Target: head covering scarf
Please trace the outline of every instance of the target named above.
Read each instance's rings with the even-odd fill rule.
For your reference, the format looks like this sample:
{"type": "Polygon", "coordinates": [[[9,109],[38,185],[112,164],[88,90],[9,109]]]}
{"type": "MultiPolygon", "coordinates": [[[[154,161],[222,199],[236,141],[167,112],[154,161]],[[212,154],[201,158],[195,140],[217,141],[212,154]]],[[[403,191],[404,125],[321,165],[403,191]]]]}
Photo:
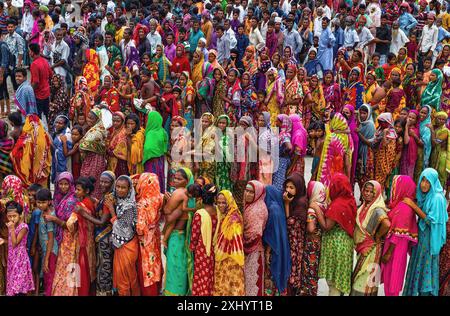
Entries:
{"type": "Polygon", "coordinates": [[[145,35],[146,35],[149,33],[149,29],[145,25],[138,23],[135,27],[133,33],[132,39],[134,40],[136,47],[139,47],[140,43],[139,31],[142,29],[143,30],[145,35]]]}
{"type": "Polygon", "coordinates": [[[74,38],[79,38],[82,44],[88,46],[89,44],[89,40],[83,33],[78,30],[74,32],[73,38],[76,39],[74,38]]]}
{"type": "Polygon", "coordinates": [[[295,172],[284,181],[283,187],[285,188],[288,182],[292,182],[296,189],[296,193],[293,199],[290,203],[290,216],[294,216],[302,218],[305,222],[306,220],[308,206],[307,193],[304,177],[299,173],[295,172]]]}
{"type": "Polygon", "coordinates": [[[264,184],[256,180],[250,180],[247,185],[253,187],[255,193],[253,201],[245,205],[243,217],[244,219],[244,248],[246,255],[262,249],[262,238],[268,215],[268,211],[264,199],[266,194],[264,184]]]}
{"type": "Polygon", "coordinates": [[[404,175],[398,175],[394,176],[391,188],[390,201],[389,208],[392,210],[387,213],[391,223],[390,230],[387,237],[393,236],[397,238],[406,238],[415,244],[417,243],[418,234],[418,230],[415,213],[403,200],[407,198],[415,201],[416,189],[416,185],[411,177],[404,175]]]}
{"type": "Polygon", "coordinates": [[[98,119],[95,125],[88,130],[80,142],[79,148],[82,150],[96,153],[101,155],[105,154],[106,147],[105,144],[107,133],[102,121],[102,113],[100,109],[94,107],[91,111],[98,119]]]}
{"type": "MultiPolygon", "coordinates": [[[[359,126],[360,128],[360,132],[366,139],[370,140],[374,137],[375,133],[375,126],[373,121],[371,105],[370,107],[368,104],[363,104],[359,110],[359,114],[361,111],[361,109],[365,109],[368,113],[367,118],[363,121],[358,114],[359,126]]],[[[358,154],[358,158],[362,159],[362,171],[365,172],[367,163],[368,145],[359,140],[358,154]]]]}
{"type": "MultiPolygon", "coordinates": [[[[77,203],[77,199],[75,195],[75,185],[73,177],[70,172],[61,172],[57,177],[55,183],[55,188],[54,199],[53,199],[56,216],[63,221],[67,221],[72,213],[73,209],[77,203]],[[65,194],[62,193],[59,187],[59,182],[63,180],[68,181],[69,185],[69,191],[65,194]]],[[[56,239],[59,245],[61,243],[63,235],[63,231],[61,227],[57,226],[56,235],[56,239]]]]}
{"type": "Polygon", "coordinates": [[[448,215],[446,211],[447,203],[439,180],[439,176],[436,170],[431,168],[427,168],[421,173],[417,187],[416,194],[418,205],[425,213],[427,216],[425,220],[419,220],[419,228],[423,231],[431,227],[430,243],[431,255],[439,255],[441,249],[446,242],[446,224],[448,220],[448,215]],[[423,178],[426,178],[430,184],[430,190],[426,193],[422,192],[420,185],[423,178]]]}
{"type": "Polygon", "coordinates": [[[430,81],[427,85],[421,97],[421,105],[429,105],[438,112],[440,110],[441,102],[442,89],[443,75],[440,69],[432,69],[432,73],[436,75],[437,79],[434,81],[430,81]]]}
{"type": "Polygon", "coordinates": [[[422,121],[420,121],[419,127],[420,133],[420,137],[423,143],[424,143],[423,150],[423,160],[424,158],[423,164],[424,168],[428,167],[432,148],[431,134],[431,130],[426,126],[430,124],[431,124],[431,116],[432,110],[430,106],[426,105],[422,108],[426,107],[428,111],[427,117],[422,121]]]}
{"type": "Polygon", "coordinates": [[[116,158],[123,160],[127,160],[128,156],[128,140],[126,127],[125,116],[122,112],[118,111],[112,114],[121,117],[122,122],[121,126],[117,129],[118,130],[114,129],[111,135],[109,146],[109,151],[111,151],[116,158]]]}
{"type": "MultiPolygon", "coordinates": [[[[409,143],[407,145],[407,153],[405,157],[403,158],[402,156],[402,159],[406,159],[407,164],[410,165],[414,166],[416,164],[418,153],[418,146],[415,140],[414,139],[410,139],[409,143]]],[[[416,110],[410,110],[409,113],[412,113],[416,115],[416,125],[410,127],[414,132],[417,136],[420,136],[420,128],[419,130],[420,125],[419,118],[420,116],[418,111],[416,110]]]]}
{"type": "MultiPolygon", "coordinates": [[[[307,190],[308,202],[310,206],[313,203],[315,203],[320,207],[323,212],[325,212],[327,208],[326,195],[326,189],[324,185],[320,182],[316,181],[310,181],[308,184],[307,190]]],[[[308,215],[311,211],[311,213],[315,213],[315,211],[311,208],[308,209],[308,215]]]]}
{"type": "MultiPolygon", "coordinates": [[[[377,117],[378,122],[385,122],[389,124],[388,131],[386,135],[386,138],[395,140],[397,137],[397,135],[394,128],[394,123],[393,119],[392,114],[388,112],[384,112],[377,117]]],[[[383,127],[382,129],[380,125],[376,131],[375,136],[375,137],[379,137],[383,132],[383,127]]]]}
{"type": "Polygon", "coordinates": [[[143,163],[153,158],[157,158],[163,156],[166,152],[168,148],[168,136],[166,131],[162,126],[163,118],[157,111],[153,111],[148,113],[147,121],[147,125],[145,131],[144,155],[143,159],[143,163]]]}
{"type": "Polygon", "coordinates": [[[353,193],[353,189],[347,176],[340,173],[333,174],[329,188],[329,195],[331,202],[325,214],[325,216],[337,222],[342,229],[346,231],[349,236],[353,238],[357,208],[353,193]]]}
{"type": "Polygon", "coordinates": [[[255,46],[251,45],[246,48],[246,52],[242,58],[242,62],[247,73],[248,71],[252,77],[258,70],[257,60],[256,57],[256,50],[255,46]],[[250,58],[247,57],[247,52],[249,52],[252,54],[250,58]]]}
{"type": "Polygon", "coordinates": [[[51,141],[39,117],[35,114],[31,114],[26,117],[25,123],[22,129],[22,132],[10,154],[11,161],[14,167],[15,174],[22,180],[25,186],[29,186],[34,183],[45,185],[51,171],[51,141]]]}
{"type": "Polygon", "coordinates": [[[230,258],[243,268],[244,264],[243,231],[243,219],[235,200],[231,192],[227,190],[223,190],[218,193],[224,196],[227,204],[227,212],[220,224],[220,230],[215,247],[215,261],[220,262],[230,258]]]}
{"type": "Polygon", "coordinates": [[[292,123],[292,131],[291,135],[292,137],[291,142],[294,147],[294,150],[298,150],[301,156],[302,156],[306,153],[307,143],[307,135],[308,135],[306,130],[303,126],[300,116],[297,114],[293,114],[289,116],[289,117],[292,123]]]}
{"type": "MultiPolygon", "coordinates": [[[[375,180],[371,180],[364,184],[363,189],[370,184],[374,187],[375,195],[373,200],[368,205],[365,200],[364,202],[357,211],[356,222],[357,226],[356,226],[354,235],[354,239],[356,246],[356,250],[358,253],[365,252],[364,250],[370,248],[375,243],[374,238],[378,225],[373,225],[373,216],[377,209],[382,209],[387,213],[389,209],[386,208],[382,192],[382,188],[380,184],[375,180]]],[[[387,216],[379,215],[378,220],[378,224],[383,218],[383,217],[387,218],[387,216]]]]}
{"type": "Polygon", "coordinates": [[[136,226],[137,220],[137,209],[135,197],[135,192],[131,178],[128,176],[123,175],[117,178],[116,183],[120,180],[126,180],[129,185],[129,190],[126,197],[122,198],[118,197],[117,193],[114,187],[113,194],[116,200],[116,213],[117,219],[113,222],[112,239],[112,243],[115,248],[119,248],[125,244],[132,240],[135,235],[136,226]]]}
{"type": "Polygon", "coordinates": [[[266,194],[265,201],[268,211],[268,218],[263,237],[264,242],[270,247],[271,251],[270,272],[277,289],[282,293],[286,289],[291,270],[291,263],[290,246],[288,236],[284,204],[282,196],[282,192],[278,190],[275,186],[271,185],[266,187],[266,194]]]}

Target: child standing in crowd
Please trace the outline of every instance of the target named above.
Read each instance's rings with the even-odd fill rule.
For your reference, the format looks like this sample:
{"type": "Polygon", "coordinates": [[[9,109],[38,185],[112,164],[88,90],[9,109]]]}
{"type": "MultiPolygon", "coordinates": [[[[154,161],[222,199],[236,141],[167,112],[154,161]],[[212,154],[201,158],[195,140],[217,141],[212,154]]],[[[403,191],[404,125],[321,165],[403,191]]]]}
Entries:
{"type": "Polygon", "coordinates": [[[37,207],[36,198],[36,193],[43,187],[38,184],[32,184],[28,189],[28,198],[29,208],[31,213],[31,217],[30,221],[28,225],[28,236],[27,245],[31,263],[32,267],[33,279],[35,286],[35,295],[39,295],[39,288],[41,277],[40,268],[41,264],[41,260],[39,244],[39,225],[41,213],[42,211],[37,207]]]}

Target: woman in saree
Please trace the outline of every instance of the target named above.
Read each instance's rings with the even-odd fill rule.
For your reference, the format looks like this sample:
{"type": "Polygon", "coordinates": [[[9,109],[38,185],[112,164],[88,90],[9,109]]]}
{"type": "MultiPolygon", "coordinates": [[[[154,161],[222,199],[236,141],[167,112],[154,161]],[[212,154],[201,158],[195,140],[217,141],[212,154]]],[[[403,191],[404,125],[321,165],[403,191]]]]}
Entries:
{"type": "Polygon", "coordinates": [[[431,168],[427,168],[421,173],[416,191],[416,195],[418,206],[411,205],[419,217],[418,225],[419,229],[418,244],[412,249],[412,253],[408,264],[408,268],[403,291],[403,296],[437,296],[439,291],[439,256],[441,249],[446,241],[446,224],[448,220],[448,215],[446,209],[446,201],[437,171],[431,168]]]}
{"type": "Polygon", "coordinates": [[[346,119],[350,130],[350,135],[352,139],[353,145],[352,165],[351,169],[350,178],[351,183],[354,184],[355,182],[355,178],[357,162],[359,151],[358,152],[359,144],[359,137],[357,131],[357,123],[356,118],[355,109],[351,104],[346,104],[343,108],[342,112],[341,112],[346,119]]]}
{"type": "Polygon", "coordinates": [[[306,232],[306,225],[308,206],[307,192],[304,177],[297,173],[295,173],[286,179],[283,185],[283,197],[287,221],[287,228],[290,247],[291,263],[291,270],[288,285],[288,295],[293,296],[305,295],[309,292],[308,288],[311,284],[302,284],[302,277],[305,271],[302,271],[303,257],[305,248],[306,232]]]}
{"type": "Polygon", "coordinates": [[[266,246],[265,251],[265,280],[264,282],[265,296],[285,295],[291,270],[291,260],[290,249],[284,204],[282,192],[270,184],[266,189],[265,203],[268,210],[268,218],[263,236],[263,241],[266,246]]]}
{"type": "Polygon", "coordinates": [[[161,287],[162,273],[161,244],[160,245],[161,236],[159,222],[161,211],[163,204],[163,198],[160,192],[158,177],[154,174],[150,173],[143,173],[138,176],[136,188],[137,212],[137,217],[136,232],[139,243],[139,253],[137,265],[138,267],[138,277],[142,296],[157,296],[161,287]]]}
{"type": "Polygon", "coordinates": [[[97,52],[93,49],[86,49],[86,63],[83,69],[83,76],[87,82],[87,86],[95,98],[96,94],[97,95],[100,84],[100,75],[99,60],[97,52]]]}
{"type": "Polygon", "coordinates": [[[278,138],[272,130],[270,124],[270,113],[265,111],[258,114],[258,119],[257,119],[259,131],[258,142],[258,151],[259,155],[258,160],[258,181],[259,181],[266,185],[272,185],[272,177],[274,169],[274,162],[275,156],[279,154],[277,149],[278,143],[278,138]]]}
{"type": "Polygon", "coordinates": [[[212,65],[214,69],[218,68],[222,73],[224,75],[226,74],[225,71],[218,61],[217,59],[218,53],[216,50],[212,49],[211,49],[209,50],[208,51],[208,62],[212,65]]]}
{"type": "MultiPolygon", "coordinates": [[[[106,142],[107,132],[102,121],[102,110],[95,108],[90,111],[86,119],[89,129],[81,140],[79,146],[79,148],[83,158],[80,174],[83,177],[87,177],[91,176],[98,179],[103,171],[105,171],[107,166],[105,158],[106,148],[106,142]]],[[[95,188],[91,195],[95,198],[100,199],[101,195],[101,190],[100,183],[95,183],[95,188]]]]}
{"type": "Polygon", "coordinates": [[[308,52],[307,58],[306,59],[304,63],[304,67],[307,71],[307,76],[310,77],[314,75],[321,79],[323,78],[323,67],[318,58],[317,57],[317,50],[315,47],[311,47],[308,52]]]}
{"type": "Polygon", "coordinates": [[[188,74],[190,74],[191,70],[189,60],[186,54],[184,45],[180,43],[176,45],[176,54],[174,60],[173,58],[172,64],[170,67],[171,77],[174,77],[179,78],[180,74],[187,70],[188,74]]]}
{"type": "Polygon", "coordinates": [[[183,71],[179,78],[179,86],[182,90],[181,95],[182,110],[183,116],[188,122],[188,126],[192,126],[193,123],[189,124],[189,121],[193,119],[194,114],[193,110],[195,97],[196,92],[189,74],[187,71],[183,71]]]}
{"type": "Polygon", "coordinates": [[[122,175],[116,180],[113,194],[105,199],[105,203],[110,210],[112,218],[111,221],[113,225],[112,230],[112,244],[114,249],[113,272],[113,286],[118,292],[119,296],[136,296],[140,295],[140,291],[136,266],[138,260],[139,250],[139,243],[136,234],[137,212],[137,208],[133,183],[130,177],[122,175]]]}
{"type": "Polygon", "coordinates": [[[107,48],[108,58],[108,64],[105,68],[109,70],[108,68],[114,68],[114,64],[117,62],[123,63],[122,62],[122,56],[120,48],[119,49],[116,45],[112,45],[107,48]]]}
{"type": "Polygon", "coordinates": [[[318,222],[316,213],[312,205],[319,208],[323,213],[327,209],[326,194],[325,186],[319,182],[315,181],[310,181],[307,188],[308,204],[309,208],[308,208],[306,224],[306,233],[304,250],[302,262],[302,279],[301,283],[303,287],[301,294],[305,296],[317,296],[319,275],[318,276],[319,270],[322,230],[318,222]]]}
{"type": "Polygon", "coordinates": [[[309,126],[310,122],[322,120],[323,112],[327,105],[325,98],[324,92],[317,76],[315,75],[310,77],[309,83],[309,87],[310,99],[303,102],[309,102],[310,110],[303,114],[306,116],[306,125],[304,126],[309,126]]]}
{"type": "Polygon", "coordinates": [[[264,292],[264,268],[265,262],[264,257],[263,234],[268,218],[268,210],[264,200],[266,195],[264,186],[260,181],[252,180],[246,185],[244,196],[244,206],[243,219],[244,223],[243,242],[245,257],[244,273],[245,277],[245,296],[263,296],[264,292]]]}
{"type": "Polygon", "coordinates": [[[275,171],[273,175],[272,184],[280,190],[282,190],[288,169],[291,164],[291,154],[293,150],[292,139],[292,122],[289,116],[285,114],[280,114],[277,118],[276,125],[280,130],[278,137],[279,154],[278,163],[278,169],[275,165],[275,171]]]}
{"type": "Polygon", "coordinates": [[[255,46],[251,45],[246,48],[245,53],[242,59],[242,64],[243,62],[245,72],[248,72],[252,78],[255,75],[258,70],[258,66],[256,56],[256,50],[255,46]]]}
{"type": "Polygon", "coordinates": [[[295,114],[300,112],[299,107],[304,97],[303,92],[302,86],[299,81],[297,77],[297,66],[294,64],[289,64],[286,71],[286,79],[284,88],[285,94],[283,113],[288,114],[295,114]]]}
{"type": "Polygon", "coordinates": [[[193,64],[191,76],[191,79],[193,83],[194,87],[197,87],[197,84],[202,81],[204,77],[203,78],[204,69],[208,68],[211,64],[204,60],[204,56],[200,49],[199,48],[194,51],[193,56],[193,64]]]}
{"type": "Polygon", "coordinates": [[[341,89],[339,85],[335,80],[333,72],[330,70],[324,71],[324,79],[322,85],[322,89],[324,93],[324,97],[327,104],[330,104],[332,111],[337,112],[341,112],[342,108],[342,102],[341,89]]]}
{"type": "Polygon", "coordinates": [[[443,188],[446,187],[448,176],[450,157],[448,153],[449,148],[450,130],[446,126],[448,116],[446,112],[441,111],[436,113],[435,114],[435,128],[432,129],[432,140],[433,148],[430,159],[430,167],[434,168],[439,174],[439,179],[443,188]]]}
{"type": "Polygon", "coordinates": [[[386,112],[379,115],[377,119],[379,125],[371,142],[374,153],[374,161],[376,162],[375,166],[374,175],[375,180],[380,184],[383,190],[384,190],[387,179],[390,175],[394,167],[394,161],[396,157],[397,142],[396,144],[397,136],[393,124],[392,113],[386,112]]]}
{"type": "Polygon", "coordinates": [[[220,219],[220,214],[218,208],[214,205],[218,191],[214,184],[206,184],[202,190],[202,208],[196,211],[193,217],[189,249],[192,251],[194,260],[193,265],[194,266],[191,296],[212,296],[214,288],[214,274],[215,270],[214,266],[215,260],[214,244],[216,244],[218,230],[220,219]]]}
{"type": "Polygon", "coordinates": [[[193,153],[201,157],[201,162],[194,162],[195,169],[198,169],[198,174],[209,179],[215,179],[216,172],[215,159],[214,159],[216,143],[215,134],[214,117],[211,113],[207,112],[202,114],[201,118],[202,128],[202,132],[201,141],[198,145],[197,152],[193,153]]]}
{"type": "Polygon", "coordinates": [[[416,76],[416,67],[414,63],[408,63],[405,68],[405,73],[403,77],[402,86],[406,96],[406,106],[411,109],[416,109],[419,101],[420,91],[420,86],[417,86],[416,81],[417,81],[416,76]]]}
{"type": "Polygon", "coordinates": [[[430,74],[428,83],[426,87],[421,96],[421,106],[431,106],[434,111],[440,111],[442,90],[443,74],[441,70],[437,69],[433,69],[430,74]]]}
{"type": "Polygon", "coordinates": [[[258,66],[258,70],[256,74],[254,76],[254,85],[257,91],[265,90],[267,85],[266,81],[267,79],[267,71],[272,67],[272,63],[269,56],[269,50],[266,46],[262,46],[258,51],[259,55],[257,61],[258,66]]]}
{"type": "Polygon", "coordinates": [[[226,115],[220,115],[216,120],[215,124],[221,132],[220,139],[218,140],[219,144],[219,148],[221,155],[218,159],[216,163],[216,171],[215,182],[221,191],[224,190],[231,190],[233,185],[230,177],[233,157],[231,157],[231,142],[230,135],[227,135],[226,129],[230,123],[230,118],[226,115]]]}
{"type": "Polygon", "coordinates": [[[25,122],[22,128],[22,131],[11,152],[10,157],[14,172],[23,182],[26,187],[36,183],[45,187],[51,172],[51,140],[46,131],[40,118],[35,114],[31,114],[26,117],[25,122]]]}
{"type": "Polygon", "coordinates": [[[383,248],[383,255],[381,259],[382,264],[381,267],[381,279],[384,284],[385,296],[398,296],[403,287],[407,264],[407,256],[416,245],[418,241],[418,229],[416,219],[416,214],[412,208],[407,204],[406,200],[412,201],[415,199],[416,185],[410,176],[401,175],[399,176],[394,176],[391,188],[390,200],[388,216],[391,223],[390,229],[387,235],[383,248]]]}
{"type": "Polygon", "coordinates": [[[213,73],[214,69],[212,65],[208,62],[204,62],[202,69],[202,77],[201,81],[197,82],[196,86],[197,94],[196,113],[212,112],[212,105],[215,80],[214,82],[213,73]]]}
{"type": "MultiPolygon", "coordinates": [[[[286,76],[285,72],[286,68],[284,63],[281,58],[279,53],[277,52],[275,52],[272,56],[271,58],[272,62],[272,66],[276,68],[283,82],[285,82],[286,78],[286,76]]],[[[289,66],[289,65],[290,64],[286,65],[289,66]]]]}
{"type": "Polygon", "coordinates": [[[257,177],[257,167],[255,146],[257,139],[256,131],[253,125],[253,119],[249,116],[243,116],[239,121],[239,125],[236,130],[237,134],[237,140],[234,145],[235,146],[234,151],[236,159],[232,166],[230,178],[234,180],[233,193],[236,198],[239,208],[243,208],[243,196],[247,182],[257,177]]]}
{"type": "Polygon", "coordinates": [[[51,91],[49,107],[47,118],[48,126],[50,131],[54,130],[53,129],[53,123],[58,115],[67,115],[69,112],[69,98],[66,91],[64,87],[65,85],[62,80],[62,77],[58,74],[54,74],[51,80],[51,91]]]}
{"type": "Polygon", "coordinates": [[[113,113],[113,131],[109,138],[109,142],[107,150],[108,158],[108,164],[107,169],[114,172],[117,178],[121,175],[128,175],[128,164],[127,160],[128,156],[128,141],[126,124],[125,119],[125,115],[121,112],[118,111],[113,113]]]}
{"type": "Polygon", "coordinates": [[[54,205],[57,219],[53,222],[57,223],[56,237],[59,247],[58,258],[56,264],[55,274],[52,287],[52,296],[78,296],[78,291],[76,286],[71,286],[70,282],[67,282],[68,274],[66,268],[71,265],[77,264],[77,248],[78,234],[72,230],[71,225],[67,226],[67,223],[74,213],[75,207],[78,201],[75,195],[75,185],[72,174],[68,172],[62,172],[57,178],[55,184],[54,205]],[[60,186],[68,184],[68,191],[64,195],[61,191],[60,186]]]}
{"type": "Polygon", "coordinates": [[[276,125],[277,116],[281,113],[280,109],[284,103],[284,88],[281,80],[275,67],[271,67],[266,73],[267,78],[266,85],[266,92],[267,94],[265,99],[265,103],[269,112],[271,113],[271,125],[274,126],[276,125]]]}
{"type": "Polygon", "coordinates": [[[375,97],[377,93],[381,89],[376,79],[376,75],[374,71],[370,71],[366,74],[365,91],[363,97],[363,99],[364,103],[369,105],[372,107],[376,105],[375,101],[377,101],[377,98],[375,97]]]}
{"type": "Polygon", "coordinates": [[[85,77],[78,77],[75,81],[75,93],[70,102],[69,118],[76,121],[79,113],[83,113],[86,118],[94,104],[94,99],[89,89],[87,81],[85,77]]]}
{"type": "Polygon", "coordinates": [[[226,95],[224,96],[225,106],[224,108],[225,112],[229,117],[232,123],[232,126],[236,126],[240,118],[241,106],[241,90],[242,90],[239,77],[240,75],[239,71],[235,67],[228,70],[227,76],[227,80],[226,95]]]}
{"type": "Polygon", "coordinates": [[[414,172],[416,163],[418,156],[418,144],[421,143],[420,137],[419,126],[419,112],[415,110],[410,110],[408,114],[407,120],[404,132],[404,145],[400,162],[400,174],[410,176],[412,179],[414,176],[414,172]]]}
{"type": "Polygon", "coordinates": [[[332,179],[336,173],[343,173],[350,177],[352,164],[353,148],[353,143],[350,135],[349,134],[349,127],[347,122],[343,115],[339,113],[335,113],[330,122],[329,130],[326,133],[319,164],[318,172],[316,181],[323,183],[327,189],[327,192],[332,179]]]}
{"type": "Polygon", "coordinates": [[[243,240],[244,222],[242,215],[238,208],[235,200],[231,192],[227,190],[221,190],[217,196],[216,204],[221,218],[218,228],[217,239],[214,250],[215,261],[214,272],[214,285],[213,296],[245,296],[245,288],[244,265],[245,262],[243,240]]]}
{"type": "Polygon", "coordinates": [[[148,112],[147,119],[147,125],[145,130],[144,153],[142,163],[143,161],[145,172],[153,173],[157,175],[159,180],[161,193],[165,193],[165,178],[164,169],[165,155],[168,149],[168,143],[169,141],[167,133],[162,125],[162,116],[156,111],[148,112]]]}
{"type": "Polygon", "coordinates": [[[324,214],[318,205],[309,204],[314,210],[318,221],[323,231],[319,269],[319,278],[324,278],[328,284],[329,290],[329,296],[338,296],[344,294],[349,294],[351,290],[351,278],[353,266],[353,260],[354,248],[353,237],[357,207],[353,194],[353,190],[348,177],[340,173],[336,173],[332,178],[329,189],[329,195],[330,203],[324,214]]]}
{"type": "Polygon", "coordinates": [[[191,155],[187,153],[191,151],[190,136],[190,131],[186,127],[187,123],[185,119],[179,116],[174,116],[171,123],[170,142],[170,150],[166,156],[169,164],[168,173],[168,183],[167,187],[169,192],[173,192],[175,189],[173,181],[176,171],[180,169],[185,167],[191,169],[192,167],[191,155]]]}
{"type": "Polygon", "coordinates": [[[339,85],[342,90],[346,88],[348,83],[348,78],[350,69],[348,69],[348,65],[349,57],[348,53],[345,47],[342,47],[338,49],[337,54],[335,67],[335,71],[337,75],[337,81],[339,85]]]}
{"type": "Polygon", "coordinates": [[[8,129],[8,123],[4,120],[0,120],[0,181],[3,181],[4,178],[13,173],[13,167],[11,159],[10,154],[14,146],[14,140],[9,136],[8,129]]]}
{"type": "Polygon", "coordinates": [[[347,86],[344,90],[343,101],[344,104],[349,104],[355,107],[357,111],[363,103],[363,97],[365,90],[364,84],[361,79],[361,69],[358,67],[353,67],[349,74],[349,82],[347,86]]]}
{"type": "Polygon", "coordinates": [[[373,282],[371,277],[374,267],[377,269],[375,273],[380,273],[379,269],[383,248],[383,243],[382,241],[388,232],[391,224],[387,214],[388,210],[385,205],[382,193],[383,187],[377,182],[372,180],[365,183],[362,189],[362,197],[363,203],[357,211],[355,231],[354,235],[355,249],[357,253],[357,263],[352,276],[352,296],[377,296],[379,281],[373,282]]]}
{"type": "Polygon", "coordinates": [[[127,151],[127,156],[128,172],[130,175],[143,173],[144,169],[142,160],[143,158],[143,154],[145,134],[145,130],[141,127],[139,118],[137,114],[131,113],[125,118],[127,142],[128,146],[127,151]]]}
{"type": "Polygon", "coordinates": [[[371,141],[375,134],[376,129],[373,120],[371,106],[367,104],[363,104],[360,108],[358,112],[358,117],[359,125],[356,130],[359,138],[357,162],[356,163],[356,180],[361,191],[364,184],[369,180],[373,179],[374,169],[374,154],[373,150],[371,146],[371,141]]]}
{"type": "Polygon", "coordinates": [[[214,117],[218,117],[225,114],[225,102],[224,98],[227,92],[227,82],[223,73],[219,68],[215,68],[213,72],[214,84],[214,90],[212,102],[212,109],[214,117]]]}
{"type": "Polygon", "coordinates": [[[300,116],[297,114],[290,114],[289,117],[292,123],[291,142],[293,149],[293,159],[287,172],[288,176],[296,172],[301,173],[299,174],[304,175],[305,163],[304,157],[306,156],[307,144],[307,139],[308,135],[306,129],[303,127],[300,116]]]}
{"type": "Polygon", "coordinates": [[[251,79],[252,77],[249,72],[244,72],[241,77],[241,110],[240,117],[247,115],[253,118],[257,110],[257,93],[254,87],[251,79]]]}
{"type": "Polygon", "coordinates": [[[422,171],[429,166],[429,164],[432,148],[432,135],[431,130],[429,126],[432,123],[431,118],[432,109],[429,105],[424,105],[421,109],[419,113],[419,137],[416,141],[418,145],[417,158],[414,173],[414,179],[416,184],[422,171]]]}
{"type": "Polygon", "coordinates": [[[169,68],[170,68],[172,64],[171,63],[167,58],[164,53],[164,48],[162,44],[158,44],[156,47],[156,52],[152,59],[152,62],[156,64],[157,68],[157,73],[159,82],[162,83],[166,81],[167,81],[170,76],[170,73],[169,68]]]}
{"type": "Polygon", "coordinates": [[[406,66],[414,62],[413,61],[410,57],[407,56],[407,48],[405,47],[401,47],[398,52],[397,55],[397,66],[401,71],[401,75],[402,77],[405,76],[406,72],[406,66]]]}

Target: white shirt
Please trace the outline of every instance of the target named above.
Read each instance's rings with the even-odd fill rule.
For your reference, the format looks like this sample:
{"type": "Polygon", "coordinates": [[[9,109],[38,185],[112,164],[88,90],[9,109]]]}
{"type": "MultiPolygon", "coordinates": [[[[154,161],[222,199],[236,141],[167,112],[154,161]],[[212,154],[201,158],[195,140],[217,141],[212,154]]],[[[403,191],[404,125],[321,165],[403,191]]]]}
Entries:
{"type": "Polygon", "coordinates": [[[425,53],[429,51],[429,50],[434,51],[436,47],[438,40],[438,33],[439,31],[437,27],[433,24],[431,28],[427,25],[424,26],[423,30],[420,44],[419,49],[422,53],[425,53]]]}
{"type": "Polygon", "coordinates": [[[261,33],[258,28],[254,28],[256,29],[251,29],[249,35],[249,40],[250,44],[256,47],[259,43],[265,43],[265,42],[261,33]]]}
{"type": "Polygon", "coordinates": [[[261,22],[261,24],[260,31],[262,36],[265,42],[266,40],[267,31],[268,27],[268,24],[270,20],[269,20],[266,22],[265,23],[263,19],[261,22]]]}
{"type": "Polygon", "coordinates": [[[152,55],[156,53],[156,46],[162,43],[162,40],[160,35],[155,29],[155,32],[149,32],[147,36],[148,41],[149,40],[151,48],[151,51],[152,55]]]}
{"type": "Polygon", "coordinates": [[[353,49],[354,44],[360,42],[359,37],[355,29],[346,27],[344,31],[344,47],[353,49]]]}
{"type": "Polygon", "coordinates": [[[395,37],[393,33],[392,35],[392,39],[390,47],[390,52],[395,54],[397,55],[400,48],[404,47],[405,44],[409,42],[409,40],[405,33],[399,28],[398,31],[398,33],[395,37]]]}
{"type": "Polygon", "coordinates": [[[367,27],[363,27],[361,31],[358,35],[359,39],[359,44],[358,42],[357,48],[361,48],[368,43],[374,39],[374,37],[370,31],[367,27]]]}
{"type": "Polygon", "coordinates": [[[34,21],[33,17],[31,13],[26,13],[25,15],[24,13],[21,23],[21,27],[22,31],[31,35],[32,29],[33,29],[34,21]]]}
{"type": "MultiPolygon", "coordinates": [[[[56,52],[60,53],[60,60],[65,60],[67,64],[70,53],[70,49],[66,42],[63,40],[59,43],[55,42],[52,46],[52,51],[51,56],[52,60],[52,64],[54,63],[53,58],[54,53],[56,52]]],[[[55,67],[54,70],[55,73],[60,75],[64,77],[66,76],[67,72],[63,67],[55,67]]]]}
{"type": "Polygon", "coordinates": [[[316,36],[320,38],[320,36],[323,30],[322,27],[322,22],[323,16],[319,17],[316,17],[314,20],[314,36],[316,36]]]}
{"type": "Polygon", "coordinates": [[[369,27],[380,27],[381,25],[381,15],[382,13],[379,5],[374,3],[371,3],[367,8],[366,12],[372,20],[372,25],[369,25],[369,27]],[[372,10],[374,9],[374,11],[372,14],[372,10]]]}
{"type": "Polygon", "coordinates": [[[291,10],[291,4],[292,0],[291,1],[285,0],[281,6],[282,11],[287,15],[291,10]]]}
{"type": "Polygon", "coordinates": [[[330,6],[329,8],[328,5],[324,4],[326,5],[321,7],[323,10],[323,15],[321,16],[325,16],[328,17],[331,21],[331,17],[332,17],[330,6]]]}
{"type": "Polygon", "coordinates": [[[230,50],[235,48],[237,45],[237,40],[235,36],[235,34],[231,27],[229,29],[225,31],[225,35],[227,35],[229,37],[230,41],[230,50]]]}

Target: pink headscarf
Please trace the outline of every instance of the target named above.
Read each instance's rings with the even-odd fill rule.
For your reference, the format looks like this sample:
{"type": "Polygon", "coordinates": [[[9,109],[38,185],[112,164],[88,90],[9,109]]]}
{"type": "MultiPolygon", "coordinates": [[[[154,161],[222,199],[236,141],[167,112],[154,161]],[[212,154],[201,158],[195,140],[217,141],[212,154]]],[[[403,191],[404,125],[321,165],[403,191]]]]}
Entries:
{"type": "Polygon", "coordinates": [[[247,186],[252,186],[254,190],[255,194],[253,201],[245,206],[243,215],[244,223],[244,230],[243,234],[244,238],[244,250],[246,254],[249,254],[259,250],[263,249],[262,238],[268,216],[268,211],[264,200],[266,194],[264,184],[256,180],[253,180],[248,182],[247,186]]]}
{"type": "Polygon", "coordinates": [[[296,146],[300,149],[300,153],[302,156],[306,153],[307,143],[307,132],[303,125],[299,115],[295,114],[293,114],[288,117],[290,118],[292,123],[291,142],[294,147],[294,151],[296,146]]]}

